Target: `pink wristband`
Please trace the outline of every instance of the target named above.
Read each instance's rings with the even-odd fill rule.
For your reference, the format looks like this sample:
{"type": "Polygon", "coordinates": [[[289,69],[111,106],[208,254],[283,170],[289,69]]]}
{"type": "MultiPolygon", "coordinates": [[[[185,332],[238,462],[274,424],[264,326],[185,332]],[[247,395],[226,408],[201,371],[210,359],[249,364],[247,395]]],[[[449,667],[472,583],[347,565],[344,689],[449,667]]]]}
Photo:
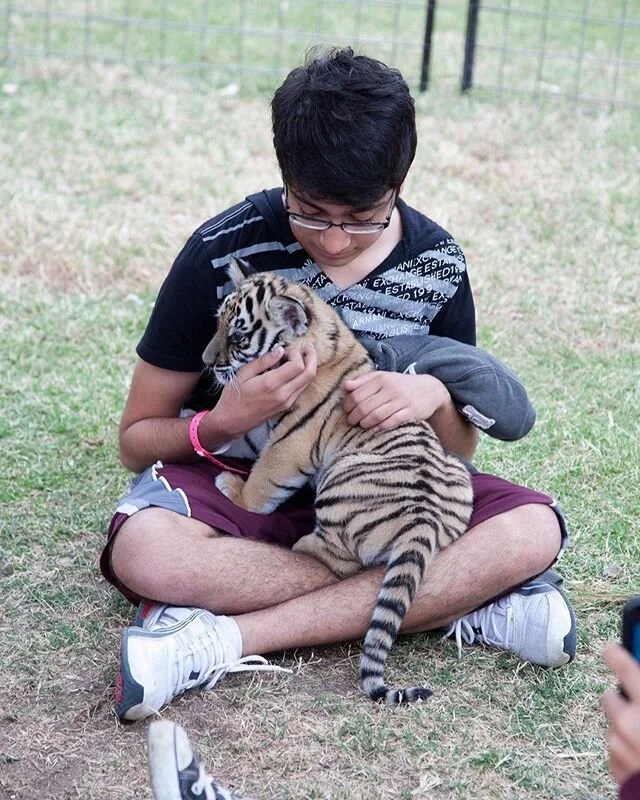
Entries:
{"type": "Polygon", "coordinates": [[[199,439],[198,432],[199,425],[202,418],[208,414],[209,410],[204,410],[195,414],[192,418],[189,425],[189,438],[192,446],[196,454],[206,459],[225,470],[244,475],[248,475],[248,470],[234,468],[220,461],[210,452],[204,448],[199,439]]]}
{"type": "Polygon", "coordinates": [[[204,448],[199,440],[198,431],[199,424],[203,417],[209,413],[208,410],[203,410],[195,414],[192,418],[189,425],[189,438],[194,451],[200,456],[208,459],[216,463],[218,463],[211,453],[204,448]]]}

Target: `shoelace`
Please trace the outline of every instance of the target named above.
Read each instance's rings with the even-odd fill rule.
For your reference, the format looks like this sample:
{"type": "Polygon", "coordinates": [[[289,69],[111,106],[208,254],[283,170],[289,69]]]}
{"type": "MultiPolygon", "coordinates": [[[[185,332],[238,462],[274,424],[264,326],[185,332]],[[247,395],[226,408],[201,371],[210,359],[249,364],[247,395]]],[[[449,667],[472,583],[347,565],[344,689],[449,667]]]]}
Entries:
{"type": "Polygon", "coordinates": [[[186,637],[183,631],[176,633],[179,644],[174,662],[167,667],[174,672],[169,675],[168,685],[171,686],[172,696],[202,685],[205,689],[211,689],[222,677],[231,672],[256,671],[286,672],[291,673],[291,669],[269,663],[264,657],[256,655],[229,660],[224,659],[224,647],[214,624],[205,627],[196,640],[192,637],[186,637]]]}
{"type": "MultiPolygon", "coordinates": [[[[197,780],[191,786],[191,791],[194,795],[199,796],[204,795],[205,800],[243,800],[228,790],[221,786],[209,775],[205,771],[201,763],[199,766],[199,775],[197,780]]],[[[249,798],[244,799],[249,800],[249,798]]]]}
{"type": "Polygon", "coordinates": [[[221,787],[217,785],[213,778],[206,773],[203,766],[199,764],[199,772],[198,779],[191,786],[191,792],[198,797],[204,794],[205,800],[232,800],[232,795],[221,787]]]}
{"type": "Polygon", "coordinates": [[[505,598],[466,615],[452,623],[446,633],[445,639],[454,635],[459,657],[462,658],[462,643],[471,644],[477,639],[487,644],[495,646],[501,649],[510,649],[513,639],[513,610],[511,604],[505,598]]]}
{"type": "Polygon", "coordinates": [[[198,797],[204,794],[205,800],[219,800],[219,798],[226,800],[221,792],[218,792],[213,779],[206,773],[202,764],[200,764],[198,778],[191,786],[191,792],[198,797]]]}
{"type": "Polygon", "coordinates": [[[253,671],[276,672],[293,673],[292,669],[269,663],[263,656],[256,655],[245,656],[233,661],[218,666],[214,672],[211,679],[204,685],[205,689],[209,690],[223,677],[229,673],[253,671]]]}

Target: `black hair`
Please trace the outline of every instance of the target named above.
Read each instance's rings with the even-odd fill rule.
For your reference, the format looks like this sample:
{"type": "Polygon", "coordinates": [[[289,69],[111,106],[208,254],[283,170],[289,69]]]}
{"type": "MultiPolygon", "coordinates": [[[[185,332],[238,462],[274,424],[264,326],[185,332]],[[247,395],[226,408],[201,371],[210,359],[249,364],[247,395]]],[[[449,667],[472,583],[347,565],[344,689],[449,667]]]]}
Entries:
{"type": "Polygon", "coordinates": [[[315,50],[310,52],[304,65],[291,71],[274,95],[271,106],[274,147],[284,183],[305,192],[309,197],[351,206],[365,208],[373,206],[390,190],[400,187],[415,156],[417,141],[414,101],[400,72],[373,58],[357,54],[350,48],[332,49],[319,56],[315,50]]]}

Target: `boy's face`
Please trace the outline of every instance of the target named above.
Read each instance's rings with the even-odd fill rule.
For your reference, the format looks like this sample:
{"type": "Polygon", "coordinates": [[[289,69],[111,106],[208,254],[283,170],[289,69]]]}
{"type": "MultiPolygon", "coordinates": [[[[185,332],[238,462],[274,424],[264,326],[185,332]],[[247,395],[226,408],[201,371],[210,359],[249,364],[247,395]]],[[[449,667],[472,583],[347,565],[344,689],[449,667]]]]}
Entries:
{"type": "Polygon", "coordinates": [[[286,187],[283,197],[283,201],[290,220],[290,226],[294,236],[310,256],[321,266],[334,267],[345,266],[378,241],[387,231],[398,193],[394,189],[382,197],[379,202],[368,208],[356,208],[313,199],[301,189],[286,187]],[[334,224],[324,230],[315,230],[306,226],[329,221],[334,224]]]}

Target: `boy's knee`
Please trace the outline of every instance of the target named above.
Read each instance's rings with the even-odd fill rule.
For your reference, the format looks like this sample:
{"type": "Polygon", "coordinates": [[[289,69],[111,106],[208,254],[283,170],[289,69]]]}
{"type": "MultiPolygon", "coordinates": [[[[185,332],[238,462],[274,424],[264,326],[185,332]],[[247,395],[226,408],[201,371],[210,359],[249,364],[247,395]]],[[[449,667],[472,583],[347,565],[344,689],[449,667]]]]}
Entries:
{"type": "Polygon", "coordinates": [[[129,517],[117,532],[111,544],[110,559],[111,568],[116,577],[126,586],[133,589],[131,582],[131,577],[136,575],[144,559],[146,519],[147,510],[142,510],[129,517]]]}
{"type": "Polygon", "coordinates": [[[181,517],[173,512],[158,508],[148,508],[139,511],[129,517],[123,524],[115,536],[111,548],[111,567],[118,579],[128,587],[138,592],[140,588],[156,581],[166,580],[165,571],[174,561],[170,553],[171,547],[164,533],[180,523],[181,517]]]}
{"type": "Polygon", "coordinates": [[[514,545],[517,550],[517,557],[531,577],[551,567],[559,555],[562,545],[562,532],[558,516],[551,506],[543,503],[534,503],[521,506],[507,513],[512,517],[509,522],[514,538],[514,545]]]}
{"type": "Polygon", "coordinates": [[[127,519],[115,536],[111,550],[111,570],[124,585],[141,596],[153,599],[164,598],[165,602],[180,604],[180,597],[184,594],[185,574],[192,572],[194,559],[199,559],[203,539],[210,539],[218,533],[205,523],[162,508],[152,507],[137,512],[127,519]]]}

